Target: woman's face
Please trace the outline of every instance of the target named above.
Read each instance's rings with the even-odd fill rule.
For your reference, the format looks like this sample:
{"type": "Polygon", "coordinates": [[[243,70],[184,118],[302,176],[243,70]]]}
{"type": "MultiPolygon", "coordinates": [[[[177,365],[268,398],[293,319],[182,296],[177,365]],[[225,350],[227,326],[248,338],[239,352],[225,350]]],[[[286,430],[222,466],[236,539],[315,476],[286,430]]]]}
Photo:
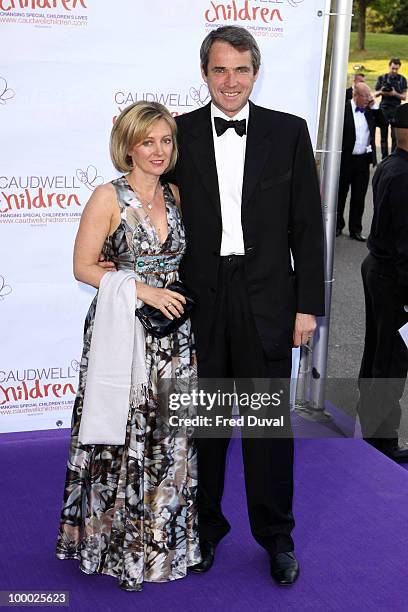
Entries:
{"type": "Polygon", "coordinates": [[[174,145],[173,140],[173,136],[169,124],[163,119],[159,119],[153,125],[150,131],[142,141],[134,145],[129,152],[133,162],[133,166],[138,168],[148,174],[152,174],[158,176],[164,173],[169,165],[174,145]]]}

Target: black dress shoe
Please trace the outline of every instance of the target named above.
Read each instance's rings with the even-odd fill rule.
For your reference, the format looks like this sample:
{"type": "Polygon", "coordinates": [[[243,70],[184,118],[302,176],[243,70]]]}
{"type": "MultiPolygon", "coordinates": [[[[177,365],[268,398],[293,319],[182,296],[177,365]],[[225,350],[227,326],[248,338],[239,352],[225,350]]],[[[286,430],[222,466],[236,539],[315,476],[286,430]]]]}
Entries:
{"type": "Polygon", "coordinates": [[[336,228],[336,237],[340,236],[341,235],[343,230],[339,228],[336,228]]]}
{"type": "Polygon", "coordinates": [[[350,232],[350,238],[357,241],[362,242],[366,242],[367,238],[360,233],[358,233],[350,232]]]}
{"type": "Polygon", "coordinates": [[[408,461],[408,449],[402,447],[396,446],[396,447],[386,451],[385,450],[385,454],[396,462],[399,463],[407,463],[408,461]]]}
{"type": "Polygon", "coordinates": [[[278,584],[283,585],[292,585],[297,580],[299,573],[299,564],[293,552],[282,552],[271,556],[271,575],[278,584]]]}
{"type": "Polygon", "coordinates": [[[217,544],[213,542],[203,541],[200,546],[202,559],[201,562],[195,565],[188,567],[188,570],[194,573],[199,573],[199,574],[207,572],[211,568],[213,564],[215,555],[215,551],[217,544]]]}

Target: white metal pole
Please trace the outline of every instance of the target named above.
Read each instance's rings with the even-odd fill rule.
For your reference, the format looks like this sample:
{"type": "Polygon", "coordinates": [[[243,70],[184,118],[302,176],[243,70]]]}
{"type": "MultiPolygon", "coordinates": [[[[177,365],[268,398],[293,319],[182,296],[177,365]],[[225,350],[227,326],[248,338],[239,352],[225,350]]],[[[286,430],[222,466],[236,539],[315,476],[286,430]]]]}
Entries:
{"type": "Polygon", "coordinates": [[[324,410],[324,398],[328,351],[330,316],[333,276],[333,266],[338,186],[341,154],[346,84],[352,13],[352,0],[338,0],[334,14],[335,19],[328,99],[326,115],[326,124],[321,171],[322,198],[325,232],[325,282],[326,316],[319,318],[313,345],[312,372],[309,407],[311,411],[315,411],[317,419],[324,410]]]}

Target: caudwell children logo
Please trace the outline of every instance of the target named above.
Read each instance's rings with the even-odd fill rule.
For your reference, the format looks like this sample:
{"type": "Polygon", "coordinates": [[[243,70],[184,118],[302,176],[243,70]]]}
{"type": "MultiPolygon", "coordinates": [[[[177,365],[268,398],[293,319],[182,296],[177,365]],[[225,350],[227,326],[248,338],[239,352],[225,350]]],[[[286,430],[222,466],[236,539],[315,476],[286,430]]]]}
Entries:
{"type": "Polygon", "coordinates": [[[295,8],[304,1],[302,0],[233,0],[221,2],[214,0],[210,0],[204,12],[204,17],[207,31],[222,25],[239,25],[247,28],[254,36],[273,37],[278,37],[283,36],[284,26],[288,21],[288,17],[284,9],[287,7],[295,8]]]}
{"type": "Polygon", "coordinates": [[[83,27],[87,25],[88,18],[87,13],[88,8],[87,4],[88,0],[0,0],[0,23],[6,23],[22,25],[32,25],[36,27],[69,26],[83,27]]]}
{"type": "Polygon", "coordinates": [[[37,400],[41,403],[37,404],[42,407],[44,400],[47,404],[54,401],[58,403],[65,399],[69,400],[69,404],[75,395],[77,374],[71,363],[67,366],[42,367],[44,366],[16,369],[4,370],[0,370],[0,406],[5,406],[17,408],[18,404],[37,400]]]}
{"type": "Polygon", "coordinates": [[[158,102],[166,106],[170,113],[174,116],[190,112],[196,108],[205,105],[209,100],[209,91],[205,83],[197,87],[190,87],[188,91],[166,91],[160,90],[148,91],[141,88],[137,91],[133,90],[119,90],[114,92],[113,95],[116,112],[113,118],[113,122],[115,122],[120,112],[129,105],[139,101],[151,101],[158,102]]]}
{"type": "Polygon", "coordinates": [[[89,191],[93,191],[96,187],[104,182],[95,165],[90,164],[86,167],[77,169],[72,175],[56,175],[0,176],[0,224],[26,223],[32,225],[44,225],[49,223],[78,222],[82,213],[83,206],[89,198],[89,191]]]}

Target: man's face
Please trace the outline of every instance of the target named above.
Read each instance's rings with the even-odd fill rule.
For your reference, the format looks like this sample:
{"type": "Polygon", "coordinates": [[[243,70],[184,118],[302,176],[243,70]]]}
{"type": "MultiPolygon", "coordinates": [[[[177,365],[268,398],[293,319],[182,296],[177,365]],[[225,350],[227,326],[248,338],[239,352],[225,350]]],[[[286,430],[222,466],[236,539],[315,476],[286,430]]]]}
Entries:
{"type": "Polygon", "coordinates": [[[354,80],[354,85],[357,85],[359,83],[363,83],[365,78],[364,76],[360,75],[355,75],[354,80]]]}
{"type": "Polygon", "coordinates": [[[399,64],[391,63],[390,66],[389,72],[391,75],[395,75],[398,74],[398,73],[400,66],[399,64]]]}
{"type": "Polygon", "coordinates": [[[369,105],[372,100],[372,96],[371,92],[369,88],[366,84],[359,84],[355,87],[353,96],[356,106],[361,108],[365,108],[369,105]]]}
{"type": "Polygon", "coordinates": [[[207,83],[213,103],[227,116],[232,117],[238,113],[245,105],[251,93],[258,74],[254,74],[250,51],[239,51],[229,44],[221,41],[215,41],[211,47],[209,55],[208,72],[206,76],[202,70],[203,79],[207,83]]]}

